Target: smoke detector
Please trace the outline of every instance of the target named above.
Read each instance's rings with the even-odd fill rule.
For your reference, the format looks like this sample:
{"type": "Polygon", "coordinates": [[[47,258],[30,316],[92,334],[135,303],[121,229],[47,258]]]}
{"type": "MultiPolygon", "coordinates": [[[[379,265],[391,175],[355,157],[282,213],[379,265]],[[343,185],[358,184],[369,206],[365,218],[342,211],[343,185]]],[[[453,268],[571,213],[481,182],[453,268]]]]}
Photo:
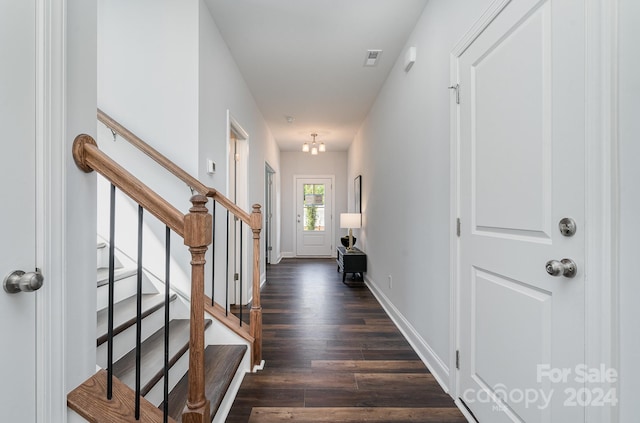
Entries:
{"type": "Polygon", "coordinates": [[[376,66],[377,63],[379,58],[382,53],[382,50],[367,50],[367,52],[364,64],[365,67],[371,67],[376,66]]]}

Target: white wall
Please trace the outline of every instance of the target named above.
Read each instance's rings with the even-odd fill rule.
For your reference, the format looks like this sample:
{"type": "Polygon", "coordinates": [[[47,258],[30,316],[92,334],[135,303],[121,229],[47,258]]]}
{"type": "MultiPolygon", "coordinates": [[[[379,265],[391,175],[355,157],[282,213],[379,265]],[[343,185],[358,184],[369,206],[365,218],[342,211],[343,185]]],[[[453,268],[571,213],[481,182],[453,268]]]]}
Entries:
{"type": "MultiPolygon", "coordinates": [[[[132,2],[125,0],[98,0],[98,107],[191,174],[197,175],[198,131],[198,0],[144,0],[132,2]]],[[[184,213],[190,208],[191,190],[150,159],[119,137],[115,143],[109,130],[98,124],[98,143],[100,148],[130,172],[184,213]]],[[[116,224],[116,246],[132,258],[137,256],[137,205],[122,196],[117,197],[118,210],[116,224]]],[[[144,252],[143,266],[164,279],[164,226],[147,213],[145,219],[144,252]]],[[[172,254],[174,258],[171,277],[174,287],[189,293],[190,255],[180,238],[173,235],[172,254]]],[[[108,239],[109,185],[101,182],[98,193],[98,234],[108,239]]]]}
{"type": "Polygon", "coordinates": [[[281,152],[281,195],[282,201],[281,240],[281,252],[284,257],[295,257],[295,218],[294,175],[335,175],[334,195],[335,201],[334,206],[335,212],[333,221],[335,238],[334,247],[339,238],[346,233],[344,229],[340,229],[339,220],[339,214],[354,209],[352,204],[348,210],[347,195],[348,186],[353,185],[353,178],[347,178],[347,152],[332,152],[328,151],[313,157],[310,153],[294,152],[281,152]]]}
{"type": "MultiPolygon", "coordinates": [[[[264,205],[264,174],[265,160],[276,172],[276,187],[279,187],[279,149],[258,108],[255,101],[242,76],[204,1],[200,0],[199,30],[199,146],[198,176],[201,181],[227,195],[228,158],[227,153],[227,109],[249,135],[248,142],[249,152],[248,161],[248,200],[249,212],[252,204],[264,205]],[[206,158],[213,159],[216,163],[216,172],[213,176],[206,173],[206,158]]],[[[217,292],[223,293],[224,269],[218,265],[216,279],[220,284],[216,284],[217,292]]],[[[251,235],[247,229],[246,238],[249,253],[247,264],[252,263],[251,235]]],[[[220,263],[225,263],[225,248],[216,248],[216,254],[220,263]]],[[[221,230],[216,233],[217,243],[223,246],[227,235],[221,230]]],[[[278,253],[280,242],[278,229],[274,235],[274,250],[278,253]]],[[[216,217],[220,228],[224,228],[226,217],[221,213],[216,217]]],[[[279,222],[280,210],[276,202],[274,217],[275,222],[279,222]]],[[[261,231],[261,254],[265,242],[264,231],[261,231]]],[[[261,274],[265,268],[265,259],[261,257],[261,274]]],[[[250,281],[244,281],[249,283],[248,292],[251,296],[250,281]]],[[[224,297],[215,296],[222,303],[224,297]]]]}
{"type": "MultiPolygon", "coordinates": [[[[156,149],[169,156],[176,164],[192,174],[197,174],[198,112],[198,0],[140,0],[132,2],[125,0],[98,0],[98,103],[100,108],[143,139],[151,141],[156,149]]],[[[137,157],[127,159],[136,164],[137,157]]]]}
{"type": "Polygon", "coordinates": [[[638,282],[640,250],[638,241],[640,237],[640,192],[638,188],[640,177],[640,168],[637,163],[640,156],[640,121],[637,116],[640,109],[640,56],[637,43],[640,38],[640,3],[635,0],[620,0],[619,5],[619,152],[620,178],[620,253],[619,257],[620,305],[620,423],[637,421],[638,414],[636,404],[640,389],[640,343],[638,301],[640,297],[640,286],[638,282]]]}
{"type": "MultiPolygon", "coordinates": [[[[122,0],[98,0],[98,103],[100,108],[185,170],[206,184],[226,194],[228,165],[227,156],[227,109],[249,134],[249,158],[248,193],[249,205],[264,202],[264,163],[266,159],[278,173],[279,169],[278,148],[204,2],[200,0],[145,0],[133,2],[122,0]],[[206,159],[213,159],[218,167],[213,176],[206,173],[206,159]]],[[[122,139],[113,143],[110,131],[99,124],[99,146],[108,154],[184,213],[189,210],[190,189],[122,139]]],[[[145,241],[144,266],[161,278],[164,274],[164,227],[150,218],[145,218],[145,241]]],[[[136,256],[136,205],[119,196],[116,239],[119,247],[128,255],[136,256]]],[[[175,288],[189,294],[189,253],[178,237],[173,237],[172,252],[174,259],[171,278],[175,288]]],[[[108,185],[102,183],[99,194],[99,234],[105,237],[108,233],[108,185]]],[[[219,206],[217,245],[224,244],[224,214],[219,206]]],[[[224,282],[224,265],[218,265],[216,279],[222,289],[224,282]]],[[[245,230],[249,254],[245,263],[251,264],[251,233],[245,230]]],[[[224,248],[216,248],[216,255],[223,264],[225,253],[224,248]]],[[[279,216],[276,206],[276,222],[279,216]]]]}
{"type": "Polygon", "coordinates": [[[95,136],[95,122],[92,111],[96,104],[96,65],[95,2],[89,1],[72,0],[67,3],[67,44],[66,87],[67,91],[66,114],[67,153],[64,157],[66,166],[66,231],[65,235],[66,281],[59,281],[65,284],[65,302],[67,306],[65,319],[66,387],[69,391],[86,379],[95,369],[95,308],[95,288],[86,282],[95,276],[95,253],[90,249],[94,242],[94,236],[87,235],[95,232],[95,175],[88,175],[78,170],[71,156],[71,145],[76,135],[86,133],[95,136]]]}
{"type": "MultiPolygon", "coordinates": [[[[368,279],[398,312],[418,338],[420,354],[437,364],[432,370],[446,383],[449,359],[449,203],[449,81],[449,54],[456,43],[490,4],[490,0],[473,1],[453,0],[449,1],[432,1],[427,4],[405,47],[417,46],[417,60],[408,74],[403,69],[404,52],[398,59],[349,150],[348,179],[363,174],[362,193],[363,225],[358,242],[368,255],[368,279]],[[389,290],[388,275],[393,277],[393,288],[389,290]]],[[[350,186],[349,201],[353,201],[353,192],[350,186]]]]}
{"type": "MultiPolygon", "coordinates": [[[[65,165],[65,191],[62,199],[66,213],[63,239],[58,240],[64,247],[65,267],[64,271],[65,279],[61,281],[48,281],[53,284],[62,284],[65,308],[60,318],[65,320],[65,331],[62,338],[66,372],[64,380],[66,391],[70,391],[95,372],[95,341],[96,337],[95,314],[96,306],[95,285],[90,283],[95,277],[96,258],[95,247],[95,200],[96,196],[95,173],[87,174],[77,168],[71,154],[73,140],[78,134],[85,133],[95,137],[96,77],[96,2],[84,0],[66,0],[66,70],[65,87],[66,91],[65,152],[63,158],[65,165]]],[[[53,367],[62,363],[49,362],[53,367]]]]}

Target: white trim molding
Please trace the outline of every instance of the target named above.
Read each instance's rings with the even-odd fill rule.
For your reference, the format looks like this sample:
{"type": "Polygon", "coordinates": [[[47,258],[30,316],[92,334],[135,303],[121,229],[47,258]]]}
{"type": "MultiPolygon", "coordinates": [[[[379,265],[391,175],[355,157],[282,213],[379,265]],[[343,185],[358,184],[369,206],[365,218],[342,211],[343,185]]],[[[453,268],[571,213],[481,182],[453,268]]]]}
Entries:
{"type": "MultiPolygon", "coordinates": [[[[585,363],[590,369],[602,366],[619,370],[618,269],[619,214],[618,147],[618,68],[618,50],[617,41],[618,19],[618,1],[588,0],[584,3],[586,7],[586,146],[586,219],[589,223],[586,234],[585,287],[586,295],[585,348],[585,363]]],[[[589,407],[586,411],[586,422],[619,422],[618,408],[608,403],[601,407],[589,407]]],[[[619,393],[619,384],[615,382],[607,385],[599,384],[592,388],[615,389],[619,393]]]]}
{"type": "Polygon", "coordinates": [[[65,294],[66,218],[66,180],[65,165],[70,158],[70,152],[66,150],[66,18],[67,5],[65,0],[36,0],[36,7],[36,173],[37,196],[36,207],[36,260],[45,277],[45,286],[36,293],[36,361],[37,387],[36,415],[38,422],[66,422],[68,413],[66,403],[66,371],[65,294]]]}
{"type": "Polygon", "coordinates": [[[393,304],[388,298],[366,274],[364,278],[367,286],[405,338],[445,392],[449,393],[449,368],[444,361],[440,358],[426,341],[411,324],[393,304]]]}

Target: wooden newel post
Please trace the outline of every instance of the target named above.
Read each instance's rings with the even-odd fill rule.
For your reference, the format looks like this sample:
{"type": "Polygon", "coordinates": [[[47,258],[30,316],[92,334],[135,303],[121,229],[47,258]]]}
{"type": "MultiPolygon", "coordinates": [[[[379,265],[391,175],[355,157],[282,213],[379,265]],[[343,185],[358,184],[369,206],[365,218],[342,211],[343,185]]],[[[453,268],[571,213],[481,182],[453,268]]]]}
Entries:
{"type": "Polygon", "coordinates": [[[187,404],[182,416],[182,423],[208,423],[210,419],[210,404],[205,395],[204,342],[204,280],[205,254],[212,241],[212,217],[205,206],[208,200],[204,195],[194,195],[190,200],[193,206],[185,217],[184,228],[184,244],[188,246],[191,254],[191,306],[188,379],[189,384],[187,404]]]}
{"type": "Polygon", "coordinates": [[[254,343],[252,355],[252,366],[260,365],[262,358],[262,310],[260,296],[260,234],[262,225],[261,206],[254,203],[251,215],[251,227],[253,234],[253,296],[252,305],[250,313],[250,324],[251,334],[254,339],[254,343]]]}

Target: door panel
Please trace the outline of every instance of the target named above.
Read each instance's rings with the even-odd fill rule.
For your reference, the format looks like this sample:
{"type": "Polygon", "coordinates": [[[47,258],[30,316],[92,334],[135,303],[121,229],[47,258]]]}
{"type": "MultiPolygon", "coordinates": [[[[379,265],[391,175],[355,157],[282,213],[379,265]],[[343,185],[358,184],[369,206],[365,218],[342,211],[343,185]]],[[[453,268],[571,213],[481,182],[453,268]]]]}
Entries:
{"type": "Polygon", "coordinates": [[[301,256],[331,256],[333,252],[333,227],[332,218],[333,214],[332,201],[332,180],[325,178],[297,178],[296,183],[296,228],[297,232],[296,255],[301,256]]]}
{"type": "Polygon", "coordinates": [[[546,7],[537,9],[514,27],[510,32],[489,47],[471,66],[470,91],[471,95],[473,167],[474,189],[473,193],[475,210],[472,216],[474,225],[479,230],[501,234],[521,234],[548,239],[550,226],[550,166],[550,81],[548,64],[551,52],[548,44],[546,7]],[[512,196],[524,191],[526,195],[512,196]]]}
{"type": "MultiPolygon", "coordinates": [[[[36,72],[36,56],[35,1],[29,0],[0,2],[0,55],[3,63],[0,67],[0,126],[2,133],[0,144],[0,179],[2,183],[3,205],[0,209],[0,220],[2,235],[0,246],[0,278],[4,279],[13,270],[35,271],[36,182],[35,178],[36,72]]],[[[0,403],[3,421],[35,423],[36,379],[35,309],[36,292],[9,294],[0,288],[0,333],[2,337],[0,352],[0,403]]]]}
{"type": "Polygon", "coordinates": [[[461,95],[460,110],[460,214],[462,225],[460,244],[460,351],[459,392],[462,399],[480,422],[552,422],[580,421],[585,413],[581,407],[563,407],[566,387],[580,388],[575,378],[569,377],[565,383],[554,383],[538,374],[540,365],[556,369],[573,369],[584,360],[584,273],[584,229],[569,239],[561,235],[557,225],[562,217],[572,217],[584,228],[584,75],[584,50],[584,6],[580,0],[555,1],[512,0],[488,25],[458,59],[461,95]],[[555,277],[546,274],[545,264],[548,260],[570,258],[578,264],[578,273],[575,278],[555,277]],[[527,403],[518,393],[534,392],[552,396],[549,403],[539,397],[535,403],[527,403]]]}

